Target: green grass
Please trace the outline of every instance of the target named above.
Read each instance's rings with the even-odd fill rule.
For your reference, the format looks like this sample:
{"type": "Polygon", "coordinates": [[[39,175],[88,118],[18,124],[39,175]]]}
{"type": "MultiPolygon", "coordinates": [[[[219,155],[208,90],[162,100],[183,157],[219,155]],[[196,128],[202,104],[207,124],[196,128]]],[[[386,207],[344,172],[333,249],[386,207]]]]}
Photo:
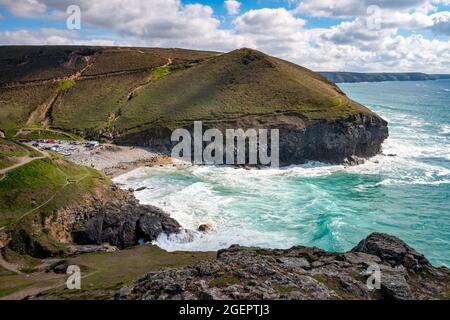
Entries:
{"type": "Polygon", "coordinates": [[[188,125],[197,120],[216,124],[222,122],[233,122],[247,115],[272,117],[277,114],[289,113],[313,120],[319,119],[328,120],[344,118],[357,113],[369,113],[370,111],[347,98],[337,87],[318,75],[302,67],[250,50],[238,50],[227,54],[210,59],[191,68],[174,72],[143,88],[136,97],[132,99],[124,109],[116,125],[119,131],[125,134],[155,128],[167,128],[172,129],[188,125]],[[253,62],[247,64],[242,61],[252,56],[253,62]]]}
{"type": "Polygon", "coordinates": [[[112,114],[118,113],[119,109],[126,104],[128,94],[133,89],[140,85],[148,74],[148,72],[141,72],[130,75],[126,75],[78,81],[76,87],[68,91],[56,101],[52,112],[53,122],[52,127],[60,128],[67,131],[75,129],[81,130],[92,129],[99,129],[111,126],[110,119],[112,114]]]}
{"type": "Polygon", "coordinates": [[[63,81],[59,81],[57,85],[57,90],[60,92],[65,91],[75,86],[75,81],[73,80],[61,80],[63,81]]]}
{"type": "MultiPolygon", "coordinates": [[[[92,64],[78,81],[66,80],[53,84],[30,85],[0,90],[0,129],[9,135],[10,129],[24,127],[32,111],[50,101],[55,91],[65,91],[55,102],[49,116],[51,128],[77,133],[81,135],[98,136],[100,132],[118,133],[124,136],[149,130],[173,129],[190,125],[197,119],[220,128],[221,123],[234,122],[246,116],[264,117],[270,120],[276,115],[288,114],[312,120],[327,120],[342,119],[358,113],[371,113],[368,109],[348,99],[339,88],[318,74],[294,64],[248,49],[237,50],[226,54],[175,49],[116,48],[91,48],[92,64]],[[128,95],[143,84],[145,85],[128,101],[128,95]],[[166,66],[170,58],[172,65],[166,66]]],[[[42,75],[31,75],[39,70],[32,60],[25,68],[21,77],[26,79],[45,78],[52,74],[59,75],[68,67],[55,66],[56,57],[66,57],[66,63],[72,47],[53,47],[41,49],[49,55],[49,61],[41,61],[42,75]]],[[[22,51],[32,55],[36,48],[8,48],[1,49],[6,56],[18,55],[22,51]]],[[[86,66],[85,61],[80,58],[71,68],[72,75],[86,66]]],[[[8,79],[14,75],[10,72],[8,79]]]]}
{"type": "Polygon", "coordinates": [[[272,288],[276,291],[281,295],[286,295],[293,292],[298,291],[300,289],[292,286],[285,286],[274,284],[273,283],[272,288]]]}
{"type": "Polygon", "coordinates": [[[31,148],[25,145],[20,144],[14,141],[9,140],[0,138],[0,169],[4,169],[17,163],[17,157],[38,157],[42,156],[42,154],[31,148]]]}
{"type": "Polygon", "coordinates": [[[14,222],[26,213],[44,203],[53,196],[56,197],[42,208],[37,211],[43,214],[48,213],[64,204],[68,205],[79,199],[87,192],[92,192],[95,186],[107,183],[107,179],[100,173],[92,169],[71,164],[62,159],[53,160],[45,158],[33,161],[16,169],[9,171],[4,179],[0,181],[0,227],[14,222]]]}
{"type": "Polygon", "coordinates": [[[225,275],[220,276],[213,279],[209,282],[209,285],[213,287],[217,287],[222,288],[230,286],[239,283],[239,278],[233,275],[229,274],[225,274],[225,275]]]}
{"type": "Polygon", "coordinates": [[[82,140],[82,137],[76,135],[71,133],[64,132],[59,130],[55,130],[46,128],[22,128],[23,134],[14,135],[14,139],[34,139],[32,140],[39,139],[43,139],[64,140],[82,140]]]}
{"type": "Polygon", "coordinates": [[[155,246],[144,245],[112,253],[103,253],[87,254],[68,259],[70,264],[82,266],[82,286],[82,290],[71,291],[61,287],[41,294],[38,298],[47,299],[111,299],[118,290],[124,286],[130,285],[139,277],[149,272],[159,270],[163,268],[175,268],[193,264],[201,260],[210,259],[215,259],[216,253],[188,252],[179,252],[169,253],[155,246]]]}
{"type": "Polygon", "coordinates": [[[164,77],[169,75],[170,73],[170,67],[168,66],[157,67],[151,74],[150,79],[152,81],[157,81],[164,77]]]}
{"type": "Polygon", "coordinates": [[[35,270],[36,267],[40,264],[41,260],[36,258],[31,257],[31,256],[19,254],[7,247],[3,249],[3,256],[7,261],[16,265],[20,268],[26,270],[35,270]]]}
{"type": "Polygon", "coordinates": [[[4,88],[0,89],[0,127],[8,136],[8,131],[16,129],[25,125],[31,113],[38,107],[48,103],[56,90],[55,84],[49,83],[45,84],[10,88],[4,88]]]}
{"type": "Polygon", "coordinates": [[[5,269],[4,268],[0,266],[0,277],[4,276],[8,276],[15,275],[16,273],[9,270],[5,269]]]}
{"type": "Polygon", "coordinates": [[[72,164],[63,159],[57,158],[50,159],[46,158],[36,160],[8,172],[0,182],[0,228],[10,233],[12,238],[11,248],[22,254],[27,253],[39,256],[53,252],[60,254],[68,248],[43,229],[44,221],[54,218],[58,209],[79,203],[80,199],[98,192],[106,195],[110,192],[109,185],[110,181],[102,174],[93,169],[72,164]]]}

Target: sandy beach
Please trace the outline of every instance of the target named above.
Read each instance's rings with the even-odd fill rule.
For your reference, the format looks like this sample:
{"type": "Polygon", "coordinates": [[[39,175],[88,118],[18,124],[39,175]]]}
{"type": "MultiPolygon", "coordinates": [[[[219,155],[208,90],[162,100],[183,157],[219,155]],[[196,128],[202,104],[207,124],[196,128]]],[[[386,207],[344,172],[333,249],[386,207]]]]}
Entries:
{"type": "Polygon", "coordinates": [[[172,157],[151,151],[147,148],[137,147],[118,146],[109,144],[104,144],[90,151],[79,152],[67,157],[67,159],[77,164],[94,168],[103,172],[110,177],[115,177],[121,175],[139,167],[146,166],[166,165],[172,163],[172,157]]]}

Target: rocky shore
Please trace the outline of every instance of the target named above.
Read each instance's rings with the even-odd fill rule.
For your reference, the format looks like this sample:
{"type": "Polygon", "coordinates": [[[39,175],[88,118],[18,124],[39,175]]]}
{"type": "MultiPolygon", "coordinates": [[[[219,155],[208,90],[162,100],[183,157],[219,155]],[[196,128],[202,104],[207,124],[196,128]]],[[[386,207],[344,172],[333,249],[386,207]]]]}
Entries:
{"type": "Polygon", "coordinates": [[[171,158],[160,153],[152,151],[146,148],[128,146],[120,146],[109,144],[102,144],[100,147],[90,151],[75,153],[66,158],[76,164],[90,167],[103,172],[110,177],[115,177],[142,166],[151,166],[171,163],[171,158]]]}
{"type": "Polygon", "coordinates": [[[216,260],[201,262],[193,266],[175,269],[168,269],[147,274],[130,287],[124,287],[116,295],[116,299],[131,300],[162,300],[195,299],[206,300],[217,299],[236,300],[281,299],[301,300],[310,299],[394,299],[399,300],[408,299],[449,299],[450,281],[450,271],[446,268],[434,268],[425,257],[396,237],[378,233],[374,233],[363,240],[352,250],[345,253],[330,253],[316,248],[296,247],[286,250],[278,250],[251,248],[236,246],[218,252],[216,260]],[[380,283],[379,288],[372,282],[373,270],[380,270],[380,283]],[[374,284],[370,289],[366,283],[374,284]]]}

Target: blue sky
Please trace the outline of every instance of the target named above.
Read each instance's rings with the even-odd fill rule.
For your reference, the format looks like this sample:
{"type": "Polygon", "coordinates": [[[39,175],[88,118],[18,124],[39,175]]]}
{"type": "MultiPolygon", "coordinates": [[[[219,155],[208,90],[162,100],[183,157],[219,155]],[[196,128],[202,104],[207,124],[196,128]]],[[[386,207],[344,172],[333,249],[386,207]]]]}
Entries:
{"type": "Polygon", "coordinates": [[[0,45],[29,44],[36,45],[67,44],[181,47],[188,48],[227,51],[242,47],[251,47],[316,70],[367,71],[413,71],[450,73],[450,0],[261,0],[255,1],[241,0],[65,0],[0,0],[0,45]],[[70,30],[66,27],[67,7],[74,4],[80,7],[81,29],[70,30]]]}

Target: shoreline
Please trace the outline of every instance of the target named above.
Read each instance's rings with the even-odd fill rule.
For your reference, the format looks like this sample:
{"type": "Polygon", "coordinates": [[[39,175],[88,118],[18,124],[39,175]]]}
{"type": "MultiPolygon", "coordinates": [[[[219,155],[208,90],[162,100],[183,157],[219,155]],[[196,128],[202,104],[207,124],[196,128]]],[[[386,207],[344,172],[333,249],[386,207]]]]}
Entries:
{"type": "Polygon", "coordinates": [[[111,179],[115,178],[119,176],[141,167],[151,167],[172,164],[173,160],[170,156],[157,152],[152,151],[148,148],[138,147],[121,146],[110,144],[101,144],[99,148],[87,152],[83,152],[69,156],[66,159],[76,164],[87,166],[102,172],[111,179]]]}

